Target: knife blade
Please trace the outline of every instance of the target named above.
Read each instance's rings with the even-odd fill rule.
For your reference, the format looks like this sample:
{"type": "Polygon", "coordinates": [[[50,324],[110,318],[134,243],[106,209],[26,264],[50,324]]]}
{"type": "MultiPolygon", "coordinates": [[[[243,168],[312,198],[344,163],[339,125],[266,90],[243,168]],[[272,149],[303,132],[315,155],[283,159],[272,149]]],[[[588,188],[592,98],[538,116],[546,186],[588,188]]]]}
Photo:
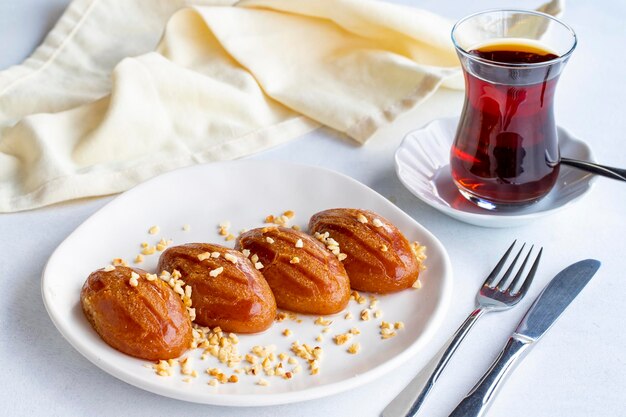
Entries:
{"type": "Polygon", "coordinates": [[[532,346],[547,332],[594,275],[601,265],[598,260],[588,259],[572,264],[557,274],[539,295],[513,333],[504,348],[485,374],[452,413],[449,417],[479,417],[484,415],[490,405],[501,383],[528,350],[532,346]]]}

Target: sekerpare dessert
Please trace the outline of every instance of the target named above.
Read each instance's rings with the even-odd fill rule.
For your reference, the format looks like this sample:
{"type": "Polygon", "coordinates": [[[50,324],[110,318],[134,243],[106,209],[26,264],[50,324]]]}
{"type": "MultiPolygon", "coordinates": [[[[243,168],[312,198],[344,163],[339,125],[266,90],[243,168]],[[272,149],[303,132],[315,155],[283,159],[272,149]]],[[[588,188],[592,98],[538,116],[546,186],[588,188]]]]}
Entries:
{"type": "Polygon", "coordinates": [[[163,281],[141,269],[119,266],[109,266],[91,273],[84,285],[80,295],[81,305],[85,316],[94,329],[106,343],[121,352],[141,359],[152,360],[176,358],[188,349],[192,340],[192,331],[190,317],[180,297],[163,281]]]}
{"type": "Polygon", "coordinates": [[[265,227],[251,230],[242,234],[237,241],[236,248],[241,250],[249,251],[250,259],[263,274],[274,294],[278,307],[296,312],[310,314],[333,314],[341,311],[348,305],[350,294],[349,279],[343,266],[337,257],[326,250],[325,246],[307,234],[284,227],[265,227]]]}
{"type": "Polygon", "coordinates": [[[338,252],[344,254],[343,265],[349,277],[351,287],[357,290],[378,293],[392,293],[411,287],[418,280],[423,254],[419,245],[410,243],[397,227],[383,217],[371,211],[351,208],[336,208],[318,212],[311,217],[309,224],[309,232],[325,243],[330,239],[336,244],[338,252]]]}
{"type": "Polygon", "coordinates": [[[192,288],[191,298],[196,314],[195,322],[203,326],[213,327],[218,326],[225,332],[253,333],[265,330],[272,324],[276,313],[276,304],[273,294],[263,276],[241,252],[220,245],[205,243],[190,243],[172,247],[164,251],[159,260],[158,271],[179,271],[185,283],[192,288]]]}

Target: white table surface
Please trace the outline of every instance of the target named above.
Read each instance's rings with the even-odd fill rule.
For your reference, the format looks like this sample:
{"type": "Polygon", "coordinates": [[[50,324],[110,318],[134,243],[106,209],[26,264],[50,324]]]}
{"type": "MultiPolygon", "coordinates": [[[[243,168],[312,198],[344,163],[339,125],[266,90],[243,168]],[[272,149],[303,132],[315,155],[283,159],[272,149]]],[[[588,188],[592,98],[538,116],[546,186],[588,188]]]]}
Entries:
{"type": "MultiPolygon", "coordinates": [[[[380,132],[362,148],[329,129],[320,129],[286,145],[252,156],[256,159],[287,160],[332,168],[351,176],[380,192],[436,234],[448,250],[455,271],[453,305],[429,348],[396,371],[356,390],[315,401],[275,407],[255,408],[223,408],[188,403],[161,397],[126,384],[98,369],[72,348],[57,331],[45,312],[40,293],[40,275],[44,264],[56,246],[87,217],[109,201],[111,197],[83,200],[23,213],[0,215],[0,354],[3,360],[0,388],[0,415],[5,416],[209,416],[376,416],[451,335],[473,307],[475,292],[498,255],[515,238],[545,246],[545,254],[536,283],[525,300],[513,311],[485,316],[465,340],[429,399],[422,415],[432,417],[447,416],[487,367],[542,287],[562,268],[577,260],[597,257],[603,264],[598,274],[510,377],[491,409],[489,416],[525,417],[548,416],[586,417],[626,416],[626,307],[622,300],[626,292],[626,220],[626,184],[600,178],[592,192],[579,203],[558,214],[516,229],[486,229],[464,224],[447,217],[415,199],[400,183],[393,172],[393,153],[405,133],[433,119],[460,113],[462,93],[442,91],[380,132]]],[[[569,2],[564,18],[578,33],[579,45],[560,80],[556,101],[557,121],[591,145],[597,159],[609,165],[626,167],[624,99],[626,95],[624,46],[626,42],[626,3],[615,0],[610,2],[569,2]]],[[[0,4],[0,70],[19,62],[33,50],[63,11],[68,0],[3,0],[0,4]]],[[[493,0],[466,2],[405,1],[454,18],[503,4],[493,0]]],[[[507,5],[527,7],[539,5],[510,0],[507,5]]]]}

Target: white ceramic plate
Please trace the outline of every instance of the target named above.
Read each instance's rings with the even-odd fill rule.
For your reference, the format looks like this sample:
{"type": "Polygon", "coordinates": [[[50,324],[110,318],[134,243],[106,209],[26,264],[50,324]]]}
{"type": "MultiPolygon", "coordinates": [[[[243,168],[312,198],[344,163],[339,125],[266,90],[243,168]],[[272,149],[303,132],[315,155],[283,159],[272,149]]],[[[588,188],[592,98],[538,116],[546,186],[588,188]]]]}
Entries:
{"type": "MultiPolygon", "coordinates": [[[[362,184],[348,177],[322,168],[269,161],[239,161],[193,166],[159,176],[119,196],[84,222],[53,253],[43,273],[42,288],[44,303],[56,327],[77,350],[96,365],[121,380],[155,393],[183,400],[217,405],[240,406],[267,405],[302,401],[333,394],[359,386],[387,372],[424,348],[441,323],[450,301],[451,287],[451,268],[445,248],[431,233],[383,197],[362,184]],[[314,212],[333,207],[353,207],[371,209],[394,222],[409,238],[427,246],[427,270],[421,274],[422,288],[379,297],[383,317],[366,321],[358,321],[359,313],[365,306],[352,301],[348,308],[356,318],[347,321],[342,314],[331,317],[333,324],[321,343],[314,341],[323,328],[312,323],[316,317],[300,316],[303,320],[301,324],[288,320],[276,324],[263,334],[240,336],[239,351],[246,354],[253,345],[277,345],[277,352],[288,352],[292,340],[323,346],[324,354],[319,375],[311,376],[302,360],[303,372],[290,380],[267,376],[270,386],[255,385],[259,378],[241,374],[239,383],[211,387],[206,383],[212,378],[203,371],[210,367],[228,368],[212,357],[201,361],[199,349],[188,354],[192,359],[192,366],[200,375],[187,384],[177,371],[170,377],[160,377],[144,366],[147,362],[124,355],[106,345],[92,329],[82,314],[78,296],[86,277],[94,270],[109,264],[115,256],[131,261],[140,250],[140,242],[156,243],[161,237],[173,239],[174,244],[203,241],[232,245],[217,234],[217,224],[228,219],[235,234],[241,229],[261,226],[266,214],[279,214],[289,209],[297,213],[292,223],[306,227],[309,218],[314,212]],[[356,326],[363,332],[351,341],[360,343],[361,351],[355,356],[345,352],[349,344],[338,346],[333,343],[332,336],[356,326]],[[406,327],[393,338],[381,341],[378,327],[381,321],[404,321],[406,327]],[[161,231],[154,236],[146,233],[151,225],[158,225],[161,231]],[[294,335],[286,338],[280,334],[287,327],[294,335]],[[188,232],[181,229],[184,223],[192,226],[188,232]]],[[[138,266],[154,272],[159,252],[138,266]]]]}
{"type": "MultiPolygon", "coordinates": [[[[520,226],[540,217],[553,214],[577,201],[590,190],[595,176],[567,166],[561,166],[557,183],[547,196],[535,204],[518,210],[510,211],[492,211],[481,208],[471,203],[461,196],[452,180],[449,167],[449,155],[458,123],[458,117],[434,120],[421,129],[410,132],[404,139],[395,154],[396,173],[403,184],[409,191],[422,201],[445,214],[464,222],[480,226],[498,228],[520,226]]],[[[559,146],[562,155],[570,158],[594,161],[590,148],[583,142],[575,138],[562,128],[558,127],[559,146]]]]}

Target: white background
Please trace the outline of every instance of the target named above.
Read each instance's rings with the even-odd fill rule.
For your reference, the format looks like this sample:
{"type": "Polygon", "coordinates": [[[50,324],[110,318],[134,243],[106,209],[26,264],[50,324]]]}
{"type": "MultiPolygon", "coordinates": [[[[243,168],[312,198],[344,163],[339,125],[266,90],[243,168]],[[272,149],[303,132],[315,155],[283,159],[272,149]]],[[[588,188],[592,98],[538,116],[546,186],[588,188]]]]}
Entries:
{"type": "MultiPolygon", "coordinates": [[[[116,416],[267,416],[280,415],[319,416],[376,416],[447,339],[473,308],[475,291],[502,250],[515,238],[545,246],[545,257],[531,294],[513,311],[485,316],[465,340],[435,389],[421,415],[432,417],[447,416],[487,367],[538,292],[563,267],[582,258],[598,258],[603,264],[598,274],[511,376],[493,406],[488,416],[526,417],[551,416],[583,417],[626,416],[626,308],[621,301],[626,293],[626,184],[600,177],[591,193],[579,203],[558,214],[515,229],[484,229],[455,221],[419,202],[400,184],[393,171],[393,153],[405,133],[433,119],[460,113],[462,93],[442,91],[380,132],[367,145],[360,147],[332,130],[321,129],[275,149],[252,156],[256,159],[285,160],[328,167],[349,175],[377,190],[428,228],[447,246],[455,273],[453,305],[429,350],[398,370],[357,390],[320,400],[277,407],[233,409],[192,404],[160,397],[120,382],[92,365],[72,348],[55,329],[45,311],[40,294],[40,273],[51,252],[71,231],[112,197],[83,200],[23,213],[0,215],[0,356],[3,360],[0,388],[0,416],[116,416]]],[[[556,109],[558,123],[590,144],[597,160],[608,165],[626,167],[625,67],[626,3],[615,0],[600,2],[570,1],[563,19],[576,30],[580,43],[562,76],[557,92],[556,109]]],[[[68,0],[3,0],[0,4],[0,70],[17,63],[30,54],[61,14],[68,0]]],[[[405,0],[401,3],[424,7],[453,19],[484,9],[503,6],[536,7],[538,2],[457,1],[435,2],[405,0]]]]}

